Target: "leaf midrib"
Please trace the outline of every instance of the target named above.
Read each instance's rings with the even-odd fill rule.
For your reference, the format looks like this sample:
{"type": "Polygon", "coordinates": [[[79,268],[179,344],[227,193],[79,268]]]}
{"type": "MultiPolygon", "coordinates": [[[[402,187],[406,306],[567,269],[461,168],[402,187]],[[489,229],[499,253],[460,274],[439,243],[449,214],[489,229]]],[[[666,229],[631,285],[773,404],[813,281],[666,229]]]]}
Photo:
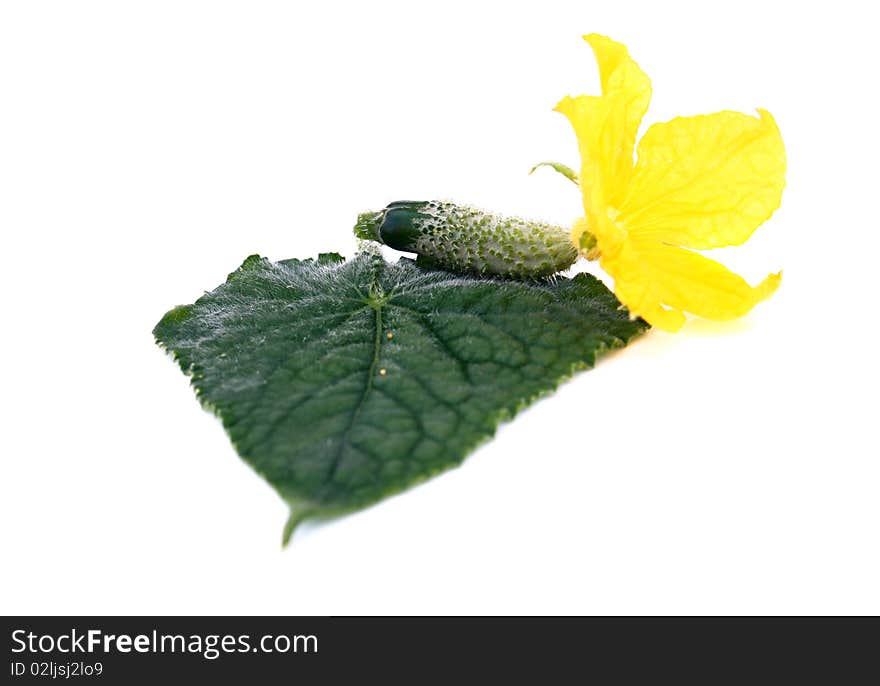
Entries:
{"type": "MultiPolygon", "coordinates": [[[[370,305],[375,312],[374,323],[373,356],[367,374],[366,384],[357,405],[351,414],[348,422],[325,478],[325,483],[333,480],[339,467],[345,447],[350,445],[350,435],[359,417],[373,386],[374,379],[377,372],[381,348],[382,320],[382,303],[377,303],[370,305]]],[[[370,285],[371,290],[377,285],[375,274],[370,285]]]]}

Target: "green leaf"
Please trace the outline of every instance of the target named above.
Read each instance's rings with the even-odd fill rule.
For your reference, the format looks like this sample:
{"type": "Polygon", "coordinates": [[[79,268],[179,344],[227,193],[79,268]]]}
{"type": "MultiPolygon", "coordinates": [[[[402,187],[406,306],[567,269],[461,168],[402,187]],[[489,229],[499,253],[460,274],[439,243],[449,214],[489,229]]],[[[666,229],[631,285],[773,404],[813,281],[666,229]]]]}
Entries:
{"type": "Polygon", "coordinates": [[[255,255],[247,258],[225,283],[190,305],[170,310],[153,330],[158,343],[170,351],[191,380],[200,401],[220,417],[238,453],[279,492],[292,510],[284,535],[285,543],[298,523],[305,519],[332,516],[360,508],[460,463],[474,447],[493,435],[499,422],[508,419],[577,370],[591,367],[600,353],[622,346],[648,327],[642,320],[631,320],[612,294],[595,278],[587,274],[541,282],[502,281],[426,270],[405,259],[390,265],[374,252],[364,251],[348,262],[333,253],[311,260],[287,260],[275,263],[255,255]]]}

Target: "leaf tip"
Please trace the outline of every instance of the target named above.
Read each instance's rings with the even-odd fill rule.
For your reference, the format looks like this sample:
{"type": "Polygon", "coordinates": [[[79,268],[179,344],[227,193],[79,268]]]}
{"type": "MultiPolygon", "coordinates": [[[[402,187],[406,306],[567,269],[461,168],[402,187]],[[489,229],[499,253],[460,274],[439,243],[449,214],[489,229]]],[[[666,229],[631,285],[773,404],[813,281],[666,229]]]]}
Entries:
{"type": "Polygon", "coordinates": [[[295,531],[304,520],[314,514],[311,510],[304,509],[300,510],[291,507],[289,516],[285,523],[282,533],[282,549],[287,548],[295,531]]]}

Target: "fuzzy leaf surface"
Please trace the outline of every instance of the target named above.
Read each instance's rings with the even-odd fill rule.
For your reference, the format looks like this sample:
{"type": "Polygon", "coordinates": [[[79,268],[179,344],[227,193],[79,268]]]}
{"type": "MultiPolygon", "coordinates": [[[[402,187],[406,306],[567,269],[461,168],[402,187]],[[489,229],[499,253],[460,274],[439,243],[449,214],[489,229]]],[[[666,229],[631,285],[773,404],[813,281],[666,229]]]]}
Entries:
{"type": "Polygon", "coordinates": [[[462,462],[473,448],[493,435],[496,427],[578,370],[590,368],[604,351],[621,347],[648,327],[642,320],[631,320],[612,293],[597,279],[585,274],[544,283],[496,280],[423,269],[406,259],[392,265],[368,250],[347,261],[332,253],[313,260],[287,260],[276,263],[251,255],[224,283],[192,304],[170,310],[153,330],[158,343],[170,352],[190,379],[200,401],[219,416],[239,455],[276,489],[292,510],[284,540],[302,519],[332,516],[364,507],[462,462]]]}

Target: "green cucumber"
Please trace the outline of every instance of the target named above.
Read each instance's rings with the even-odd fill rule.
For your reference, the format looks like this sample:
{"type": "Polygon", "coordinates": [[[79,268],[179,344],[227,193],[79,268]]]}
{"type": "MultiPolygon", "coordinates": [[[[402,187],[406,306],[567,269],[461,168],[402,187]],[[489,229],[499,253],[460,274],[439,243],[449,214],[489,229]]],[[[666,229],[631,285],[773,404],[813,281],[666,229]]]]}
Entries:
{"type": "Polygon", "coordinates": [[[418,263],[451,271],[524,279],[546,277],[567,269],[574,263],[578,255],[567,228],[546,223],[500,216],[474,208],[441,201],[395,201],[379,212],[371,212],[360,214],[353,231],[361,239],[378,241],[395,249],[418,254],[418,263]]]}

